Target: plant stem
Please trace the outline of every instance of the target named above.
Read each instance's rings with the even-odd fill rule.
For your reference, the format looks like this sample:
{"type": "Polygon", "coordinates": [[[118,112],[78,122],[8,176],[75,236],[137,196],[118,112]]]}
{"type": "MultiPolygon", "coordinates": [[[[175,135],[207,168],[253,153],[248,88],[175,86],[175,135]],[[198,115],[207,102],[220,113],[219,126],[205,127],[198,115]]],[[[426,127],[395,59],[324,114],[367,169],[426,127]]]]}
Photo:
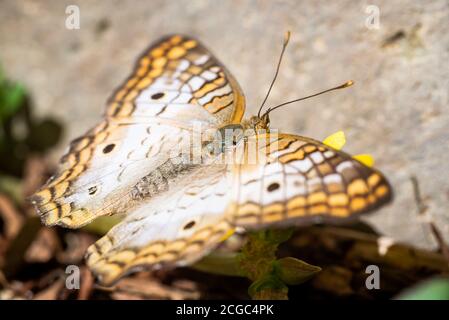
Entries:
{"type": "Polygon", "coordinates": [[[288,299],[288,289],[279,278],[275,272],[274,266],[277,259],[276,252],[279,245],[290,238],[293,229],[285,230],[266,230],[254,232],[248,234],[248,240],[243,247],[239,257],[239,262],[240,268],[244,273],[253,283],[250,288],[249,292],[253,299],[271,299],[275,300],[282,299],[288,299]]]}

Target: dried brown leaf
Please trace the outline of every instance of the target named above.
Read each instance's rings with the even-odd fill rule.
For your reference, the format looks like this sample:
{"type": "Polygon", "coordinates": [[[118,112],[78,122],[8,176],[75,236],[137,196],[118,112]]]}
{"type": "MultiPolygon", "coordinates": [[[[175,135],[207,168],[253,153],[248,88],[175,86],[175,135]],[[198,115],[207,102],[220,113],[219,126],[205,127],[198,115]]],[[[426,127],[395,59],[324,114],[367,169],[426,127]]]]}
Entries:
{"type": "Polygon", "coordinates": [[[0,217],[4,220],[5,230],[5,234],[6,238],[10,239],[15,237],[18,233],[20,229],[23,224],[24,218],[20,213],[15,207],[11,200],[4,194],[0,194],[0,217]]]}
{"type": "Polygon", "coordinates": [[[87,267],[83,267],[81,273],[81,282],[80,289],[78,293],[78,300],[88,300],[91,295],[93,289],[94,281],[93,275],[87,267]]]}
{"type": "Polygon", "coordinates": [[[174,300],[197,299],[199,298],[199,294],[197,290],[187,290],[164,285],[154,278],[146,278],[135,277],[131,278],[126,278],[122,280],[116,285],[112,294],[112,298],[117,300],[124,299],[169,299],[174,300]]]}
{"type": "Polygon", "coordinates": [[[45,289],[41,291],[34,296],[33,300],[57,300],[61,292],[65,287],[65,281],[62,277],[55,282],[51,285],[45,289]]]}
{"type": "Polygon", "coordinates": [[[25,261],[28,263],[44,263],[49,261],[54,255],[56,251],[59,246],[59,240],[56,233],[53,229],[41,228],[36,238],[28,249],[25,254],[25,261]]]}

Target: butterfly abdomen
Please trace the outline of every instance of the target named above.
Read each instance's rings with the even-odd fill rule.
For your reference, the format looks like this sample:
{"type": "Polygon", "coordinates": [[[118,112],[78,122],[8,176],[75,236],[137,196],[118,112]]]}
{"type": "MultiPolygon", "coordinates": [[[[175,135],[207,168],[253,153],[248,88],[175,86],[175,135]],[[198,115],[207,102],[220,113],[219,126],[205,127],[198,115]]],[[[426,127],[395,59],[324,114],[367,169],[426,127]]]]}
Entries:
{"type": "Polygon", "coordinates": [[[138,200],[153,197],[158,194],[167,191],[171,185],[183,175],[195,167],[193,164],[186,163],[180,159],[176,161],[169,159],[153,171],[141,178],[131,190],[131,195],[133,199],[138,200]]]}

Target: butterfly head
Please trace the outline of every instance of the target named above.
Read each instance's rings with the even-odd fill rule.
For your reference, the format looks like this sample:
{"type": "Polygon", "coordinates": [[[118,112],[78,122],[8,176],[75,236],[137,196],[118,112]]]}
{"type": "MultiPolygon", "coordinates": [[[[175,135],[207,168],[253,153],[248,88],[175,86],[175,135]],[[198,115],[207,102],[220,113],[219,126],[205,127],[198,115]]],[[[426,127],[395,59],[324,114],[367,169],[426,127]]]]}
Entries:
{"type": "Polygon", "coordinates": [[[249,120],[247,125],[248,129],[254,129],[256,132],[261,130],[266,131],[270,130],[269,129],[270,121],[268,113],[265,113],[261,116],[252,116],[249,120]]]}

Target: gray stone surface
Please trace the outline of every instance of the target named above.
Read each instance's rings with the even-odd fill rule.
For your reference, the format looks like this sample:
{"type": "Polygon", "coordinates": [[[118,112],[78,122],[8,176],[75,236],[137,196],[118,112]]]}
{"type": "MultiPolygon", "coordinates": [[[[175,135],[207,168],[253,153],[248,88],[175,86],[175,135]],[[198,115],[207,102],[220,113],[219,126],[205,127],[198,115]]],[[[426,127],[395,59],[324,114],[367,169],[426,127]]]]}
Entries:
{"type": "Polygon", "coordinates": [[[53,156],[58,156],[68,140],[80,134],[97,121],[103,110],[104,102],[111,92],[128,74],[135,58],[148,44],[164,34],[177,32],[197,37],[231,70],[243,88],[247,98],[247,114],[255,113],[269,85],[285,31],[291,29],[292,37],[278,81],[269,101],[273,104],[328,88],[352,78],[357,83],[352,88],[326,95],[278,110],[272,117],[272,125],[285,132],[296,133],[320,139],[340,129],[346,132],[348,140],[345,150],[352,153],[372,153],[377,165],[390,179],[397,194],[394,203],[371,216],[369,220],[384,234],[422,247],[434,247],[435,243],[426,224],[418,217],[409,176],[416,175],[429,208],[428,213],[445,235],[449,236],[449,114],[448,110],[449,82],[449,4],[446,0],[434,1],[294,1],[62,1],[24,1],[2,0],[0,4],[0,61],[10,76],[25,83],[33,95],[39,114],[51,114],[63,121],[67,128],[65,139],[53,156]],[[81,30],[65,29],[65,7],[70,4],[79,5],[81,12],[81,30]],[[380,7],[380,29],[370,29],[365,26],[366,8],[370,3],[380,7]]]}

